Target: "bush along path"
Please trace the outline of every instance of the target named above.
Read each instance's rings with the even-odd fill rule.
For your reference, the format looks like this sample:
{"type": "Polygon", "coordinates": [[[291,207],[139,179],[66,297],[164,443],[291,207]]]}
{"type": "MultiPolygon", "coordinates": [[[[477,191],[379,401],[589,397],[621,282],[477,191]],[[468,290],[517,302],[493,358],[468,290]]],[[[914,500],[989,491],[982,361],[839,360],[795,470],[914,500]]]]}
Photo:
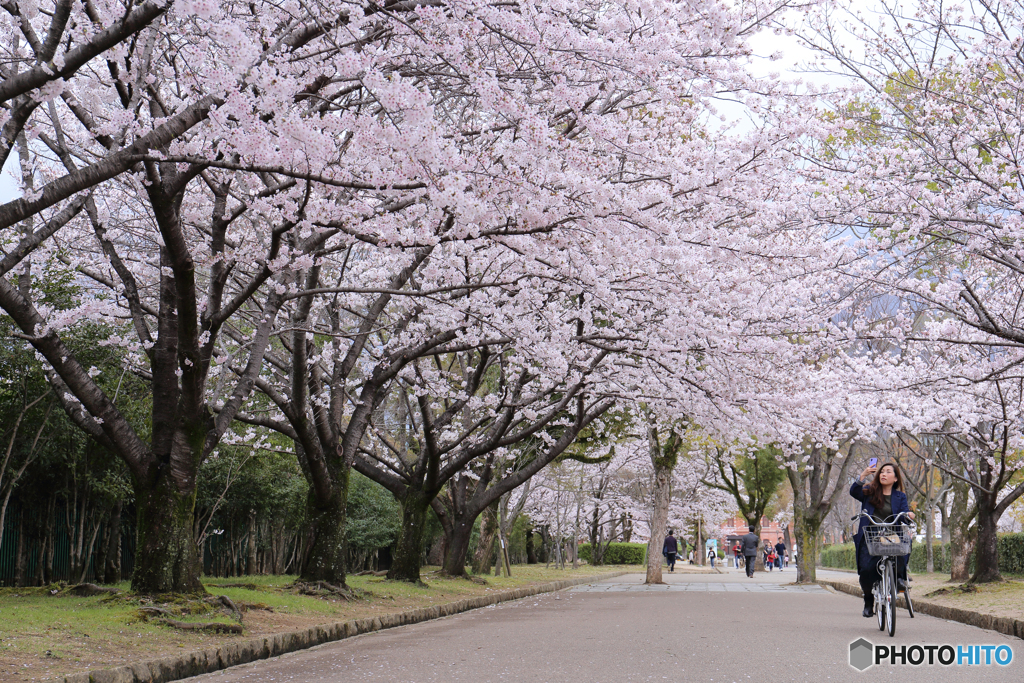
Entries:
{"type": "Polygon", "coordinates": [[[209,599],[168,596],[145,598],[130,595],[121,583],[122,592],[80,596],[66,586],[0,590],[0,617],[6,625],[0,637],[0,680],[23,681],[57,678],[84,683],[90,680],[168,681],[293,651],[370,631],[421,621],[625,573],[625,567],[583,567],[576,571],[547,569],[536,566],[515,566],[512,577],[488,577],[485,582],[443,578],[434,573],[425,573],[426,585],[387,581],[373,575],[349,577],[355,598],[347,601],[328,592],[318,596],[298,592],[292,576],[258,576],[206,581],[209,599]]]}

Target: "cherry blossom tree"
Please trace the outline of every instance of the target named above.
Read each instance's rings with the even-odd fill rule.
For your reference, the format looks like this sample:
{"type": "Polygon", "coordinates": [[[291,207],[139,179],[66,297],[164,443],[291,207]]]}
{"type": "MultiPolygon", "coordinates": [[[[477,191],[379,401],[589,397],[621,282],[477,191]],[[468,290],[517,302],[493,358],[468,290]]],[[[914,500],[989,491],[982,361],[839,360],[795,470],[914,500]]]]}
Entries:
{"type": "MultiPolygon", "coordinates": [[[[21,196],[0,205],[0,306],[49,365],[49,381],[72,420],[128,464],[135,486],[139,536],[135,591],[201,591],[193,533],[196,470],[238,419],[291,437],[311,488],[305,577],[344,585],[342,558],[345,494],[350,467],[384,470],[367,435],[375,415],[416,389],[420,423],[454,420],[463,401],[472,418],[494,359],[507,353],[523,359],[510,378],[532,392],[527,370],[535,364],[539,396],[570,398],[533,418],[524,404],[484,411],[491,426],[511,421],[513,436],[478,442],[437,479],[441,461],[424,448],[395,488],[420,515],[446,480],[488,452],[505,463],[510,438],[550,424],[562,430],[546,452],[554,454],[616,400],[671,401],[663,415],[723,426],[733,419],[753,434],[770,413],[759,397],[766,359],[788,352],[787,332],[807,332],[808,294],[833,256],[812,225],[790,171],[799,158],[789,146],[811,119],[791,116],[783,126],[766,114],[751,131],[714,123],[714,98],[729,95],[751,110],[773,111],[778,91],[744,72],[745,38],[785,3],[563,2],[214,3],[184,0],[136,4],[51,2],[10,4],[3,23],[0,158],[23,161],[21,196]],[[150,381],[153,397],[151,435],[135,429],[61,339],[79,320],[104,320],[124,330],[109,342],[130,347],[133,371],[150,381]],[[38,263],[61,262],[86,284],[88,295],[72,311],[52,311],[28,288],[38,263]],[[429,375],[427,358],[468,354],[463,387],[429,375]]],[[[503,496],[544,465],[533,463],[482,490],[503,496]]]]}

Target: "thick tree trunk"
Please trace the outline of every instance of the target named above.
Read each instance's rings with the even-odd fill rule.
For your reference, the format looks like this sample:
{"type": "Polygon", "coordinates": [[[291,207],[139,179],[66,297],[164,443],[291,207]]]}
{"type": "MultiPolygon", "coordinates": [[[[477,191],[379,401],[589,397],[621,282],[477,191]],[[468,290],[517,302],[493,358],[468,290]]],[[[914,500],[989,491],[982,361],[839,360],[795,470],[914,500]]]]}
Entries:
{"type": "Polygon", "coordinates": [[[418,491],[410,491],[402,502],[403,514],[402,528],[391,567],[387,575],[387,579],[420,583],[420,570],[422,563],[423,539],[430,502],[426,494],[418,491]]]}
{"type": "Polygon", "coordinates": [[[823,520],[808,510],[802,496],[796,495],[794,499],[794,531],[795,539],[798,549],[797,583],[816,583],[816,567],[820,550],[820,529],[823,520]]]}
{"type": "Polygon", "coordinates": [[[975,570],[970,579],[970,583],[982,583],[1003,581],[998,566],[997,524],[998,519],[993,510],[993,496],[976,496],[978,505],[977,530],[977,543],[975,561],[975,570]]]}
{"type": "Polygon", "coordinates": [[[498,502],[496,499],[482,514],[480,532],[477,548],[473,558],[472,571],[476,574],[482,574],[487,573],[491,565],[491,558],[493,554],[498,522],[497,517],[498,502]]]}
{"type": "Polygon", "coordinates": [[[447,545],[443,566],[444,573],[450,576],[465,576],[466,560],[473,530],[474,521],[465,517],[458,517],[453,519],[453,525],[452,532],[447,545]]]}
{"type": "Polygon", "coordinates": [[[953,496],[949,518],[950,544],[950,564],[951,582],[964,582],[970,578],[970,560],[975,548],[975,536],[971,533],[970,524],[973,518],[970,499],[970,484],[957,479],[952,486],[953,496]]]}
{"type": "Polygon", "coordinates": [[[193,537],[194,513],[196,494],[194,486],[182,492],[163,471],[153,486],[147,486],[139,482],[134,483],[137,512],[137,527],[136,562],[132,580],[132,592],[149,594],[166,593],[199,593],[206,592],[200,580],[201,567],[198,550],[193,537]]]}
{"type": "Polygon", "coordinates": [[[329,498],[325,500],[320,500],[311,486],[307,498],[306,539],[309,545],[304,549],[299,576],[300,580],[309,582],[322,581],[341,587],[346,587],[346,577],[345,562],[346,558],[345,531],[349,475],[351,470],[345,469],[335,474],[329,498]]]}
{"type": "Polygon", "coordinates": [[[650,529],[651,535],[648,545],[647,559],[646,584],[663,584],[662,567],[662,550],[667,526],[672,468],[658,463],[662,459],[658,458],[655,462],[653,501],[650,529]]]}

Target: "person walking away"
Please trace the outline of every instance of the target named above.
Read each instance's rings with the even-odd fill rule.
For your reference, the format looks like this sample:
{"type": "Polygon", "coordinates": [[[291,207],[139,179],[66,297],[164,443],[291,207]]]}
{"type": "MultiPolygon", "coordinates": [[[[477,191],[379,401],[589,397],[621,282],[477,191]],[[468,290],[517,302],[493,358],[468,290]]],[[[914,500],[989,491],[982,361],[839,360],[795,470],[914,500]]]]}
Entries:
{"type": "Polygon", "coordinates": [[[777,566],[780,570],[784,568],[784,564],[783,559],[785,555],[786,550],[786,546],[782,540],[780,539],[774,547],[776,552],[777,558],[777,566]]]}
{"type": "MultiPolygon", "coordinates": [[[[904,491],[902,476],[896,463],[886,463],[879,468],[870,466],[865,469],[858,480],[852,484],[849,492],[852,497],[861,502],[861,509],[880,521],[889,521],[889,517],[905,512],[910,519],[914,520],[914,513],[910,511],[908,499],[904,491]]],[[[873,584],[881,579],[877,566],[877,558],[873,558],[868,551],[864,538],[864,529],[872,523],[867,519],[861,516],[858,531],[854,538],[859,579],[864,598],[863,617],[873,617],[873,584]]],[[[898,556],[897,561],[897,583],[899,591],[905,588],[907,556],[898,556]]]]}
{"type": "Polygon", "coordinates": [[[672,529],[670,529],[663,545],[663,554],[667,560],[670,572],[674,572],[674,567],[678,551],[678,544],[677,540],[673,535],[672,529]]]}
{"type": "Polygon", "coordinates": [[[742,558],[741,544],[738,542],[734,544],[732,549],[733,553],[734,566],[738,569],[741,568],[742,558]]]}
{"type": "Polygon", "coordinates": [[[754,525],[749,525],[747,534],[742,537],[741,542],[741,550],[744,558],[746,574],[748,578],[753,578],[756,559],[760,543],[758,537],[754,534],[754,525]]]}

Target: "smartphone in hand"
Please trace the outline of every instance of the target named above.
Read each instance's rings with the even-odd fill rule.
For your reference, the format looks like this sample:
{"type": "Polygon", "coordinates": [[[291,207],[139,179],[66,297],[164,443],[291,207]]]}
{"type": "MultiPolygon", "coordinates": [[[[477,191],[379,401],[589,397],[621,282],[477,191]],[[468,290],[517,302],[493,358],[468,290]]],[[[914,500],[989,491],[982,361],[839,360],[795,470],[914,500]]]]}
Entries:
{"type": "Polygon", "coordinates": [[[868,468],[873,468],[877,466],[878,459],[877,457],[873,457],[869,459],[868,468]]]}

